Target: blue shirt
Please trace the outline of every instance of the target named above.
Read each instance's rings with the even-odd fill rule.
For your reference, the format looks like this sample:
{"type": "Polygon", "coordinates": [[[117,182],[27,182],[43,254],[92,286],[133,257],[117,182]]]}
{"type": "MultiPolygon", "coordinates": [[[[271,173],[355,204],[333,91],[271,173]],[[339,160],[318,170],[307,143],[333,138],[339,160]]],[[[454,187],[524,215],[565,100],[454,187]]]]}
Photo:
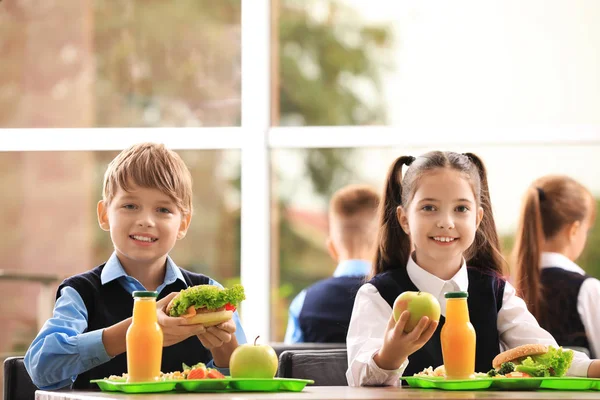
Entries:
{"type": "MultiPolygon", "coordinates": [[[[88,325],[88,317],[87,310],[81,297],[77,291],[71,287],[64,287],[61,292],[61,296],[56,301],[52,317],[47,320],[30,346],[24,358],[24,364],[33,381],[39,388],[51,390],[69,386],[74,382],[78,374],[93,368],[110,360],[102,341],[103,329],[83,333],[88,325]]],[[[146,290],[138,280],[128,275],[114,252],[102,269],[101,280],[102,286],[116,279],[128,293],[138,290],[146,290]]],[[[183,275],[171,258],[167,257],[166,269],[164,281],[156,290],[159,294],[166,286],[178,280],[185,282],[183,275]]],[[[236,326],[235,335],[239,344],[247,342],[237,311],[232,315],[236,326]]],[[[219,369],[224,375],[229,375],[229,368],[217,368],[211,360],[206,367],[219,369]]],[[[210,279],[209,284],[223,288],[218,282],[210,279]]]]}
{"type": "MultiPolygon", "coordinates": [[[[286,344],[299,343],[304,342],[304,335],[300,327],[299,316],[305,301],[306,289],[304,289],[296,296],[290,305],[289,310],[288,324],[284,341],[286,344]]],[[[350,260],[344,260],[339,263],[333,275],[334,277],[347,276],[366,276],[371,268],[371,262],[363,260],[354,259],[350,260]]]]}

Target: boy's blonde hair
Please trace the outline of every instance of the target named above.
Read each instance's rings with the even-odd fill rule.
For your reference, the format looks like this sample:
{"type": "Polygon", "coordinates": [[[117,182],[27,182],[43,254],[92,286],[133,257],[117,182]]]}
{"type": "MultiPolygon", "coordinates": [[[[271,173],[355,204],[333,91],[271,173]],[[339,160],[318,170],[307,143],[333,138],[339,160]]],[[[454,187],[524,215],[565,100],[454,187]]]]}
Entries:
{"type": "Polygon", "coordinates": [[[333,239],[348,250],[351,251],[373,246],[377,238],[378,223],[377,218],[380,201],[380,197],[374,189],[367,185],[349,185],[335,192],[330,201],[329,209],[330,235],[333,239]]]}
{"type": "Polygon", "coordinates": [[[179,155],[173,151],[166,148],[163,144],[149,143],[140,143],[125,149],[110,162],[104,176],[103,189],[103,200],[109,205],[119,188],[130,192],[132,184],[146,188],[157,189],[169,196],[176,204],[183,215],[191,214],[193,210],[192,201],[192,179],[189,170],[179,155]]]}

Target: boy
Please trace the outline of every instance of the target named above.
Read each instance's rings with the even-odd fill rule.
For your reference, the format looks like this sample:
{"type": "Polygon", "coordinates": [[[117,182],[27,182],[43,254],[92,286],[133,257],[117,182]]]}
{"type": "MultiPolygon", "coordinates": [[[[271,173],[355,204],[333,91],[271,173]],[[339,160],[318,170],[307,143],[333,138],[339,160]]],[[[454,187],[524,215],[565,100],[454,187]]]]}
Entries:
{"type": "Polygon", "coordinates": [[[192,217],[192,177],[180,156],[159,144],[141,143],[124,150],[110,163],[104,177],[103,198],[96,206],[100,228],[110,233],[115,251],[106,263],[84,273],[68,278],[59,286],[53,315],[44,325],[25,355],[25,366],[35,385],[43,389],[56,389],[68,386],[79,389],[91,388],[90,379],[99,379],[113,375],[120,375],[127,372],[125,334],[131,322],[133,303],[132,292],[136,290],[156,290],[159,294],[157,306],[158,321],[164,333],[164,345],[161,372],[181,370],[182,361],[191,366],[201,361],[227,375],[230,355],[238,344],[246,341],[236,312],[231,320],[214,327],[187,325],[184,318],[171,318],[165,312],[168,302],[181,290],[193,285],[206,284],[221,285],[206,276],[189,272],[178,267],[168,255],[177,240],[185,236],[192,217]]]}
{"type": "Polygon", "coordinates": [[[345,343],[349,322],[356,293],[370,269],[377,239],[379,196],[371,187],[363,185],[351,185],[336,191],[330,202],[329,219],[330,233],[326,243],[330,256],[339,263],[332,277],[318,282],[299,293],[290,305],[288,325],[284,343],[316,342],[325,343],[345,343]]]}

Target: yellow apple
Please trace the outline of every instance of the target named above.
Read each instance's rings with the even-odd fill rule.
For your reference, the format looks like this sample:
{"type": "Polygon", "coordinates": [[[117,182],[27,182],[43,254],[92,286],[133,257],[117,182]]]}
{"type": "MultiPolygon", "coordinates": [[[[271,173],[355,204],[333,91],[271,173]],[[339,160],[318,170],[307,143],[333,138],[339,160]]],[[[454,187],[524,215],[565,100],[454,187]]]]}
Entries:
{"type": "Polygon", "coordinates": [[[427,316],[431,321],[439,321],[441,312],[440,311],[440,305],[437,299],[429,293],[423,292],[406,291],[400,294],[396,299],[393,306],[393,314],[395,321],[398,321],[403,311],[407,310],[410,312],[410,316],[404,328],[405,333],[411,332],[415,327],[423,316],[427,316]]]}
{"type": "Polygon", "coordinates": [[[253,344],[244,344],[237,347],[233,352],[230,359],[230,373],[232,378],[265,378],[269,379],[274,377],[277,371],[278,365],[278,358],[276,353],[272,347],[267,345],[260,345],[256,343],[258,338],[258,335],[253,344]]]}

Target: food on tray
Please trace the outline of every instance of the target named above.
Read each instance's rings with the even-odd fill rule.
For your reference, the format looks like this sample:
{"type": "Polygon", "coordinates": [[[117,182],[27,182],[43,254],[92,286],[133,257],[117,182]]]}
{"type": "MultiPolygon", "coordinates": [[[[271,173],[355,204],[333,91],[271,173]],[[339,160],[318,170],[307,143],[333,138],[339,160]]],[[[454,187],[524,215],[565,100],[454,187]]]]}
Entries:
{"type": "MultiPolygon", "coordinates": [[[[549,346],[538,344],[529,344],[520,346],[506,351],[495,357],[492,364],[498,373],[503,372],[503,364],[513,364],[513,371],[501,374],[506,376],[514,371],[526,376],[539,377],[544,377],[555,376],[560,377],[565,375],[573,359],[573,350],[563,350],[562,347],[556,348],[549,346]]],[[[511,375],[511,377],[523,377],[521,376],[511,375]]]]}
{"type": "MultiPolygon", "coordinates": [[[[561,377],[565,375],[572,362],[573,356],[573,351],[539,344],[531,344],[517,347],[504,352],[495,357],[492,364],[494,368],[487,373],[483,373],[479,372],[474,374],[473,378],[516,378],[539,377],[561,377]]],[[[447,377],[443,364],[434,370],[431,366],[418,373],[413,375],[417,377],[447,377]]]]}
{"type": "Polygon", "coordinates": [[[171,300],[167,307],[167,313],[173,317],[182,317],[186,318],[189,324],[202,324],[206,326],[212,326],[230,320],[239,303],[245,299],[244,289],[242,285],[237,284],[228,289],[223,289],[213,285],[198,285],[183,290],[171,300]]]}
{"type": "Polygon", "coordinates": [[[409,319],[404,328],[404,332],[411,332],[416,326],[423,316],[427,316],[430,320],[439,321],[440,317],[440,305],[437,299],[432,295],[430,293],[424,292],[405,291],[398,296],[395,301],[393,307],[393,314],[395,321],[398,321],[403,311],[408,310],[410,313],[409,319]]]}
{"type": "Polygon", "coordinates": [[[232,378],[257,378],[270,379],[274,377],[277,371],[278,365],[278,358],[276,352],[271,346],[263,344],[264,345],[257,344],[258,335],[253,344],[243,344],[237,347],[231,355],[229,366],[232,378]]]}
{"type": "MultiPolygon", "coordinates": [[[[207,368],[204,363],[198,363],[190,367],[183,363],[182,364],[182,371],[177,371],[165,373],[161,372],[160,374],[159,381],[165,381],[193,379],[222,379],[226,378],[223,374],[216,369],[212,368],[207,368]]],[[[125,373],[121,375],[112,375],[104,379],[115,382],[125,382],[129,374],[125,373]]]]}
{"type": "Polygon", "coordinates": [[[128,374],[126,373],[121,374],[123,375],[111,375],[107,378],[105,378],[106,380],[118,382],[124,382],[127,380],[128,374]]]}
{"type": "Polygon", "coordinates": [[[434,369],[431,366],[418,373],[414,374],[414,376],[436,377],[444,377],[446,376],[444,364],[434,369]]]}
{"type": "Polygon", "coordinates": [[[204,363],[199,363],[194,365],[190,367],[184,363],[182,364],[183,372],[181,373],[185,378],[183,379],[222,379],[226,377],[215,369],[211,368],[207,368],[204,363]]]}

